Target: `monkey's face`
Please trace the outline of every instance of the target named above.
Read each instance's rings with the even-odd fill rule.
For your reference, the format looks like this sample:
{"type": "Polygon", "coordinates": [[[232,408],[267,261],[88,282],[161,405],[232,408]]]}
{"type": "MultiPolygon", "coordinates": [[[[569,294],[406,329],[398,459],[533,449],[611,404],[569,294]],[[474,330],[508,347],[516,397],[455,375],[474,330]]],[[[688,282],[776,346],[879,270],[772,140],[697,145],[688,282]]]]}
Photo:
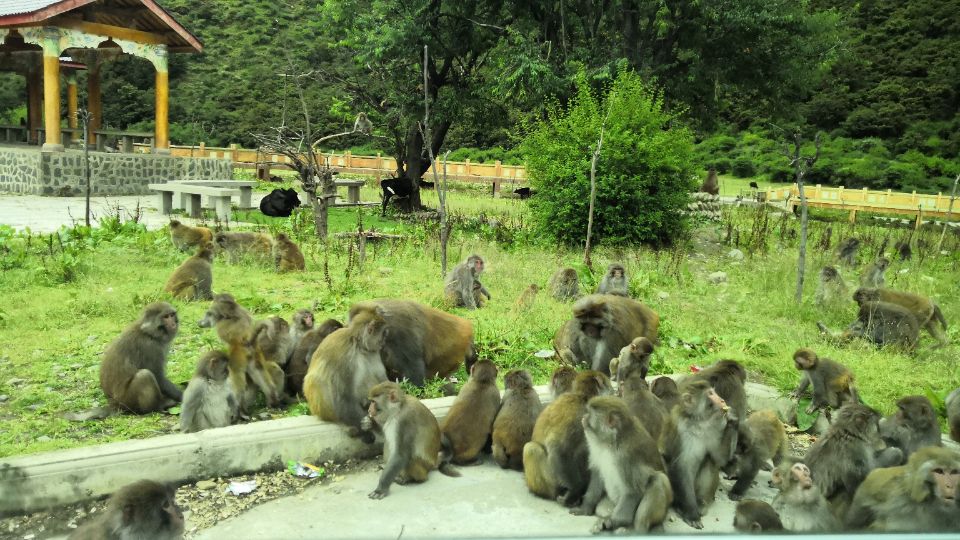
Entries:
{"type": "Polygon", "coordinates": [[[170,311],[165,312],[162,316],[162,323],[164,328],[169,335],[174,335],[178,330],[178,317],[176,311],[171,309],[170,311]]]}
{"type": "Polygon", "coordinates": [[[798,370],[808,370],[813,368],[815,364],[815,360],[808,355],[804,354],[796,354],[794,357],[795,368],[798,370]]]}
{"type": "Polygon", "coordinates": [[[813,485],[811,472],[807,465],[800,463],[796,463],[791,467],[790,472],[792,478],[801,490],[808,490],[813,488],[813,485]]]}
{"type": "Polygon", "coordinates": [[[713,388],[709,388],[705,393],[708,400],[708,404],[713,407],[714,410],[722,411],[724,412],[730,409],[723,398],[719,396],[713,388]]]}
{"type": "Polygon", "coordinates": [[[216,304],[206,311],[204,317],[198,322],[198,326],[204,328],[209,328],[214,326],[223,318],[216,304]]]}
{"type": "Polygon", "coordinates": [[[307,312],[302,314],[299,320],[301,329],[308,330],[314,328],[314,322],[313,313],[307,312]]]}
{"type": "Polygon", "coordinates": [[[484,268],[484,261],[478,257],[474,260],[473,267],[473,271],[475,276],[479,276],[483,272],[484,268]]]}

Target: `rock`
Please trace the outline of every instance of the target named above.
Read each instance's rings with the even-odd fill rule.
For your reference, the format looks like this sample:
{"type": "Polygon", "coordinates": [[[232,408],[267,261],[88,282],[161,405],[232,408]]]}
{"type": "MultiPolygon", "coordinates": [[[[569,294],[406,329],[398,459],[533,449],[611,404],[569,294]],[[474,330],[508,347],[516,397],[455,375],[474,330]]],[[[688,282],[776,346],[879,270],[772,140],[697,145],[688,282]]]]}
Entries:
{"type": "Polygon", "coordinates": [[[670,294],[669,293],[664,291],[660,291],[659,293],[658,291],[657,297],[660,301],[664,301],[670,298],[670,294]]]}
{"type": "Polygon", "coordinates": [[[52,438],[48,436],[44,435],[43,436],[37,437],[36,440],[38,442],[47,442],[52,441],[52,438]]]}
{"type": "Polygon", "coordinates": [[[12,378],[7,381],[7,385],[10,386],[18,386],[26,382],[26,380],[21,378],[12,378]]]}
{"type": "Polygon", "coordinates": [[[82,368],[83,366],[82,364],[76,363],[75,364],[71,364],[69,367],[74,370],[77,370],[82,368]]]}
{"type": "Polygon", "coordinates": [[[727,273],[722,271],[718,271],[710,274],[707,278],[711,284],[719,284],[727,282],[727,273]]]}
{"type": "Polygon", "coordinates": [[[9,396],[7,395],[0,395],[0,404],[9,400],[9,396]]]}
{"type": "Polygon", "coordinates": [[[41,407],[41,405],[39,404],[33,404],[35,405],[30,405],[26,407],[28,410],[35,411],[39,410],[41,407]]]}
{"type": "Polygon", "coordinates": [[[742,261],[744,258],[744,254],[741,250],[737,249],[732,249],[727,253],[727,257],[736,261],[742,261]]]}
{"type": "Polygon", "coordinates": [[[209,480],[201,480],[196,483],[196,487],[201,490],[210,490],[216,488],[216,482],[209,480]]]}
{"type": "Polygon", "coordinates": [[[393,273],[393,269],[388,267],[381,267],[377,269],[379,270],[378,271],[381,275],[386,276],[390,275],[393,273]]]}

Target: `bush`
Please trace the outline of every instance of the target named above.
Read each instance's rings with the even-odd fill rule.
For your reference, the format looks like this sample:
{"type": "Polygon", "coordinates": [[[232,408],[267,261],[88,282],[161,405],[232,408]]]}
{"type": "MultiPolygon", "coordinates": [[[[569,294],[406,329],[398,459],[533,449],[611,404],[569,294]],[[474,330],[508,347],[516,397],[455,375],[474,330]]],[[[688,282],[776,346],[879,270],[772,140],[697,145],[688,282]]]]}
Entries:
{"type": "Polygon", "coordinates": [[[749,178],[755,176],[757,171],[753,161],[750,157],[744,156],[740,156],[733,161],[731,171],[734,176],[740,178],[749,178]]]}
{"type": "Polygon", "coordinates": [[[665,113],[662,100],[632,72],[621,72],[603,99],[593,92],[583,74],[578,77],[576,97],[564,108],[554,104],[548,108],[548,118],[534,126],[521,145],[532,187],[539,192],[529,205],[539,229],[548,237],[565,244],[580,244],[585,240],[588,218],[591,158],[603,125],[603,145],[597,165],[593,242],[605,244],[649,243],[656,245],[668,244],[685,230],[684,210],[697,181],[693,157],[692,135],[678,120],[676,112],[665,113]]]}

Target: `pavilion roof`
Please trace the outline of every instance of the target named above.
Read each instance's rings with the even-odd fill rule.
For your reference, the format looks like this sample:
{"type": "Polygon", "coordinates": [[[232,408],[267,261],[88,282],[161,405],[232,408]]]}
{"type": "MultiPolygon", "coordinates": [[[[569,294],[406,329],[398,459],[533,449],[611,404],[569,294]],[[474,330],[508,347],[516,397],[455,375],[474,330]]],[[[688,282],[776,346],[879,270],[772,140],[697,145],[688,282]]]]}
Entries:
{"type": "Polygon", "coordinates": [[[202,42],[185,28],[167,11],[154,0],[105,0],[1,0],[0,5],[0,28],[44,24],[70,26],[89,29],[92,34],[111,26],[159,36],[170,52],[201,52],[203,47],[202,42]]]}

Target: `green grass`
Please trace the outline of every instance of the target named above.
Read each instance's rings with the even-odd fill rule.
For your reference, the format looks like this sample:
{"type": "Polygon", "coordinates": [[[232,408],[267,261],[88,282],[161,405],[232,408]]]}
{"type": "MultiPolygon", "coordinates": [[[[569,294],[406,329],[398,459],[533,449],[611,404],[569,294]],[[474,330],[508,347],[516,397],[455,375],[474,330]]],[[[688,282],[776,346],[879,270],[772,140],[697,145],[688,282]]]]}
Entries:
{"type": "MultiPolygon", "coordinates": [[[[150,300],[168,300],[161,288],[172,269],[186,256],[174,250],[164,230],[147,232],[135,226],[116,224],[101,230],[64,232],[58,237],[22,236],[0,226],[0,292],[5,300],[0,309],[0,394],[10,397],[0,405],[0,457],[151,436],[168,432],[171,420],[160,415],[122,416],[80,424],[61,419],[61,413],[104,404],[97,377],[101,352],[150,300]]],[[[744,362],[753,378],[787,391],[798,381],[790,359],[796,347],[809,347],[852,367],[864,400],[888,413],[899,396],[929,391],[941,395],[960,384],[956,345],[931,352],[932,339],[924,335],[920,352],[910,355],[857,343],[837,347],[819,336],[814,322],[821,319],[839,329],[855,316],[852,304],[824,314],[811,302],[818,271],[831,255],[810,248],[804,303],[793,302],[797,222],[771,216],[766,234],[751,236],[757,211],[743,209],[724,213],[748,258],[738,263],[724,256],[733,246],[704,243],[704,239],[725,237],[728,223],[699,227],[693,237],[694,252],[600,248],[593,258],[598,270],[614,259],[624,262],[631,277],[633,295],[659,312],[661,341],[653,365],[653,373],[684,372],[692,365],[705,365],[723,357],[744,362]],[[728,284],[708,285],[706,275],[719,269],[728,273],[728,284]]],[[[269,268],[252,263],[230,266],[219,258],[214,265],[214,291],[231,293],[257,317],[285,316],[317,302],[317,318],[344,318],[352,302],[377,297],[404,297],[441,307],[442,290],[436,225],[380,220],[378,207],[362,210],[364,225],[403,235],[403,239],[367,243],[365,266],[359,267],[357,249],[349,239],[331,239],[326,246],[310,238],[312,223],[306,210],[259,226],[272,231],[285,230],[301,243],[309,269],[303,274],[276,275],[269,268]]],[[[534,242],[524,201],[491,198],[465,186],[449,195],[455,229],[449,247],[450,265],[476,251],[488,260],[484,282],[494,295],[488,306],[475,312],[453,311],[473,321],[480,354],[495,361],[504,373],[509,368],[530,368],[539,384],[545,382],[556,363],[533,356],[538,350],[551,348],[553,334],[569,315],[569,307],[542,293],[529,311],[517,311],[513,302],[531,282],[544,287],[551,273],[560,265],[579,265],[583,253],[534,242]],[[500,226],[491,229],[488,218],[495,218],[500,226]]],[[[955,294],[959,262],[956,236],[947,236],[948,256],[918,256],[910,263],[893,263],[886,276],[893,287],[933,296],[951,322],[960,321],[960,298],[955,294]]],[[[171,350],[168,372],[174,382],[188,381],[201,352],[220,345],[214,332],[196,326],[208,304],[174,301],[183,323],[171,350]]],[[[330,231],[356,230],[358,209],[333,209],[330,231]]],[[[888,231],[857,224],[855,232],[873,252],[888,231]]],[[[939,232],[922,232],[917,240],[935,246],[939,232]]],[[[826,223],[811,223],[811,241],[817,241],[826,223]]],[[[583,268],[584,289],[589,289],[596,280],[583,268]]],[[[435,192],[424,192],[425,203],[435,204],[435,192]]],[[[364,200],[377,194],[372,188],[363,188],[364,200]]],[[[303,406],[292,406],[290,414],[304,414],[303,406]]],[[[851,285],[857,280],[853,272],[844,271],[851,285]]],[[[833,223],[835,244],[841,227],[833,223]]],[[[953,341],[960,339],[953,326],[950,331],[953,341]]]]}

